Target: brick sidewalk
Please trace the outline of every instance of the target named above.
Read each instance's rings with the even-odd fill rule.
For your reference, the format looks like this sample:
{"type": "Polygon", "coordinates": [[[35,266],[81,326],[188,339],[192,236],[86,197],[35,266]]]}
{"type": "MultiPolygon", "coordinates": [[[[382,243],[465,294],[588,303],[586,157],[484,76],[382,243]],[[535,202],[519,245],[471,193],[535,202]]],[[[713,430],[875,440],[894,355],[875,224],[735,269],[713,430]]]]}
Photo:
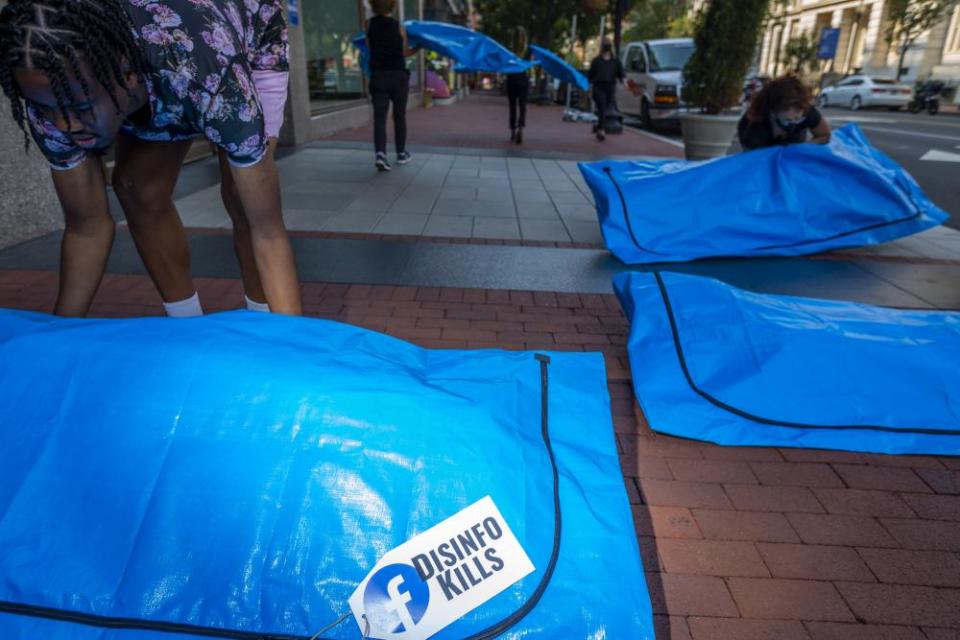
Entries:
{"type": "MultiPolygon", "coordinates": [[[[957,640],[960,636],[960,460],[954,458],[886,456],[804,450],[719,447],[652,434],[635,406],[625,348],[628,326],[614,296],[453,289],[305,284],[304,299],[308,315],[349,322],[433,348],[498,348],[602,351],[606,358],[612,407],[626,489],[631,500],[658,626],[658,638],[706,640],[957,640]]],[[[93,315],[120,317],[162,313],[157,296],[146,277],[108,275],[97,299],[93,315]]],[[[0,306],[47,311],[55,294],[56,273],[0,271],[0,306]]],[[[238,280],[197,279],[198,289],[210,312],[236,307],[242,298],[238,280]]]]}
{"type": "MultiPolygon", "coordinates": [[[[408,144],[413,145],[426,145],[450,148],[487,149],[572,153],[584,158],[621,156],[656,156],[682,158],[684,149],[631,129],[626,129],[622,135],[611,135],[602,143],[593,138],[590,123],[571,123],[562,121],[563,107],[529,105],[523,145],[519,146],[509,142],[508,104],[506,97],[483,93],[473,95],[465,100],[449,106],[435,106],[429,109],[413,109],[408,112],[408,144]]],[[[340,132],[326,139],[370,143],[372,151],[373,127],[371,122],[364,126],[340,132]]],[[[391,123],[388,128],[390,147],[392,151],[393,132],[391,123]]]]}

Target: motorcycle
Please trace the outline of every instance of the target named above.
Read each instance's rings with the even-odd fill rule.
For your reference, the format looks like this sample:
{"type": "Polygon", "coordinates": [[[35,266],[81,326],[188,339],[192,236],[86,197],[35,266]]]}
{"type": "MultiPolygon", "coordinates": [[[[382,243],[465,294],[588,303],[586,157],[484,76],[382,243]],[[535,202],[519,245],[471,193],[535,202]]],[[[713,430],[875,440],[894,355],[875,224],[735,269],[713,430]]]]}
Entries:
{"type": "Polygon", "coordinates": [[[930,80],[918,84],[915,87],[913,100],[908,104],[908,110],[912,113],[919,113],[925,109],[931,115],[937,114],[939,110],[940,96],[944,87],[944,83],[940,81],[930,80]]]}

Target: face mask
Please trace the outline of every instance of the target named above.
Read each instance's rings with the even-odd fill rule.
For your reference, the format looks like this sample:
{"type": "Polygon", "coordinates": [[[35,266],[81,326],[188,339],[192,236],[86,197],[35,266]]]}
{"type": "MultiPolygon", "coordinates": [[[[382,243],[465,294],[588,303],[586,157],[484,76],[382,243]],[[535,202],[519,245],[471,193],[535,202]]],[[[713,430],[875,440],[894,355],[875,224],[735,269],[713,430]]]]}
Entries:
{"type": "Polygon", "coordinates": [[[779,114],[773,116],[776,123],[782,130],[790,130],[798,126],[805,120],[805,116],[789,119],[779,114]]]}

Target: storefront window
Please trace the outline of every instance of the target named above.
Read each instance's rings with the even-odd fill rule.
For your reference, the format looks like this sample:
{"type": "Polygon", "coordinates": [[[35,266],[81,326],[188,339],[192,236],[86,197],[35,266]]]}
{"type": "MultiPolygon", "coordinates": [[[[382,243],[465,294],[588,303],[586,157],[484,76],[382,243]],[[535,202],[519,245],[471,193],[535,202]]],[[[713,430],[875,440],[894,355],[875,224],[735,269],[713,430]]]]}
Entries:
{"type": "Polygon", "coordinates": [[[363,99],[363,80],[358,51],[351,45],[352,38],[362,30],[360,3],[356,0],[302,0],[302,13],[308,78],[312,111],[318,112],[343,103],[363,99]]]}
{"type": "MultiPolygon", "coordinates": [[[[411,73],[410,78],[410,82],[411,90],[416,91],[420,89],[420,76],[419,67],[420,55],[409,57],[407,65],[411,73]]],[[[420,0],[404,0],[404,20],[419,20],[419,8],[420,0]]]]}

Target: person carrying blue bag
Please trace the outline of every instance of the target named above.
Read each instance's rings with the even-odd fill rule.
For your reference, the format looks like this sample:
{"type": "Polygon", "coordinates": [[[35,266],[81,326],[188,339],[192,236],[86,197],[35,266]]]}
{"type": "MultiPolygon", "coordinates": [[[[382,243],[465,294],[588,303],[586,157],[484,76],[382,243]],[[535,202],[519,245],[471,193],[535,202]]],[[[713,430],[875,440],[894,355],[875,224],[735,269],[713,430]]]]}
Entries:
{"type": "Polygon", "coordinates": [[[595,132],[597,139],[601,141],[605,140],[606,135],[605,118],[608,111],[616,107],[616,86],[618,82],[623,83],[625,75],[621,61],[613,53],[613,44],[606,39],[602,44],[601,53],[591,63],[588,76],[593,89],[592,94],[599,120],[595,132]]]}
{"type": "Polygon", "coordinates": [[[367,23],[366,40],[370,55],[370,92],[374,110],[375,165],[380,172],[387,172],[392,170],[386,154],[387,143],[386,122],[389,109],[392,103],[395,135],[396,159],[400,166],[411,161],[411,154],[406,151],[406,109],[409,92],[410,73],[407,69],[405,58],[416,53],[409,46],[405,27],[392,16],[396,6],[396,0],[372,0],[371,6],[375,14],[367,23]]]}

